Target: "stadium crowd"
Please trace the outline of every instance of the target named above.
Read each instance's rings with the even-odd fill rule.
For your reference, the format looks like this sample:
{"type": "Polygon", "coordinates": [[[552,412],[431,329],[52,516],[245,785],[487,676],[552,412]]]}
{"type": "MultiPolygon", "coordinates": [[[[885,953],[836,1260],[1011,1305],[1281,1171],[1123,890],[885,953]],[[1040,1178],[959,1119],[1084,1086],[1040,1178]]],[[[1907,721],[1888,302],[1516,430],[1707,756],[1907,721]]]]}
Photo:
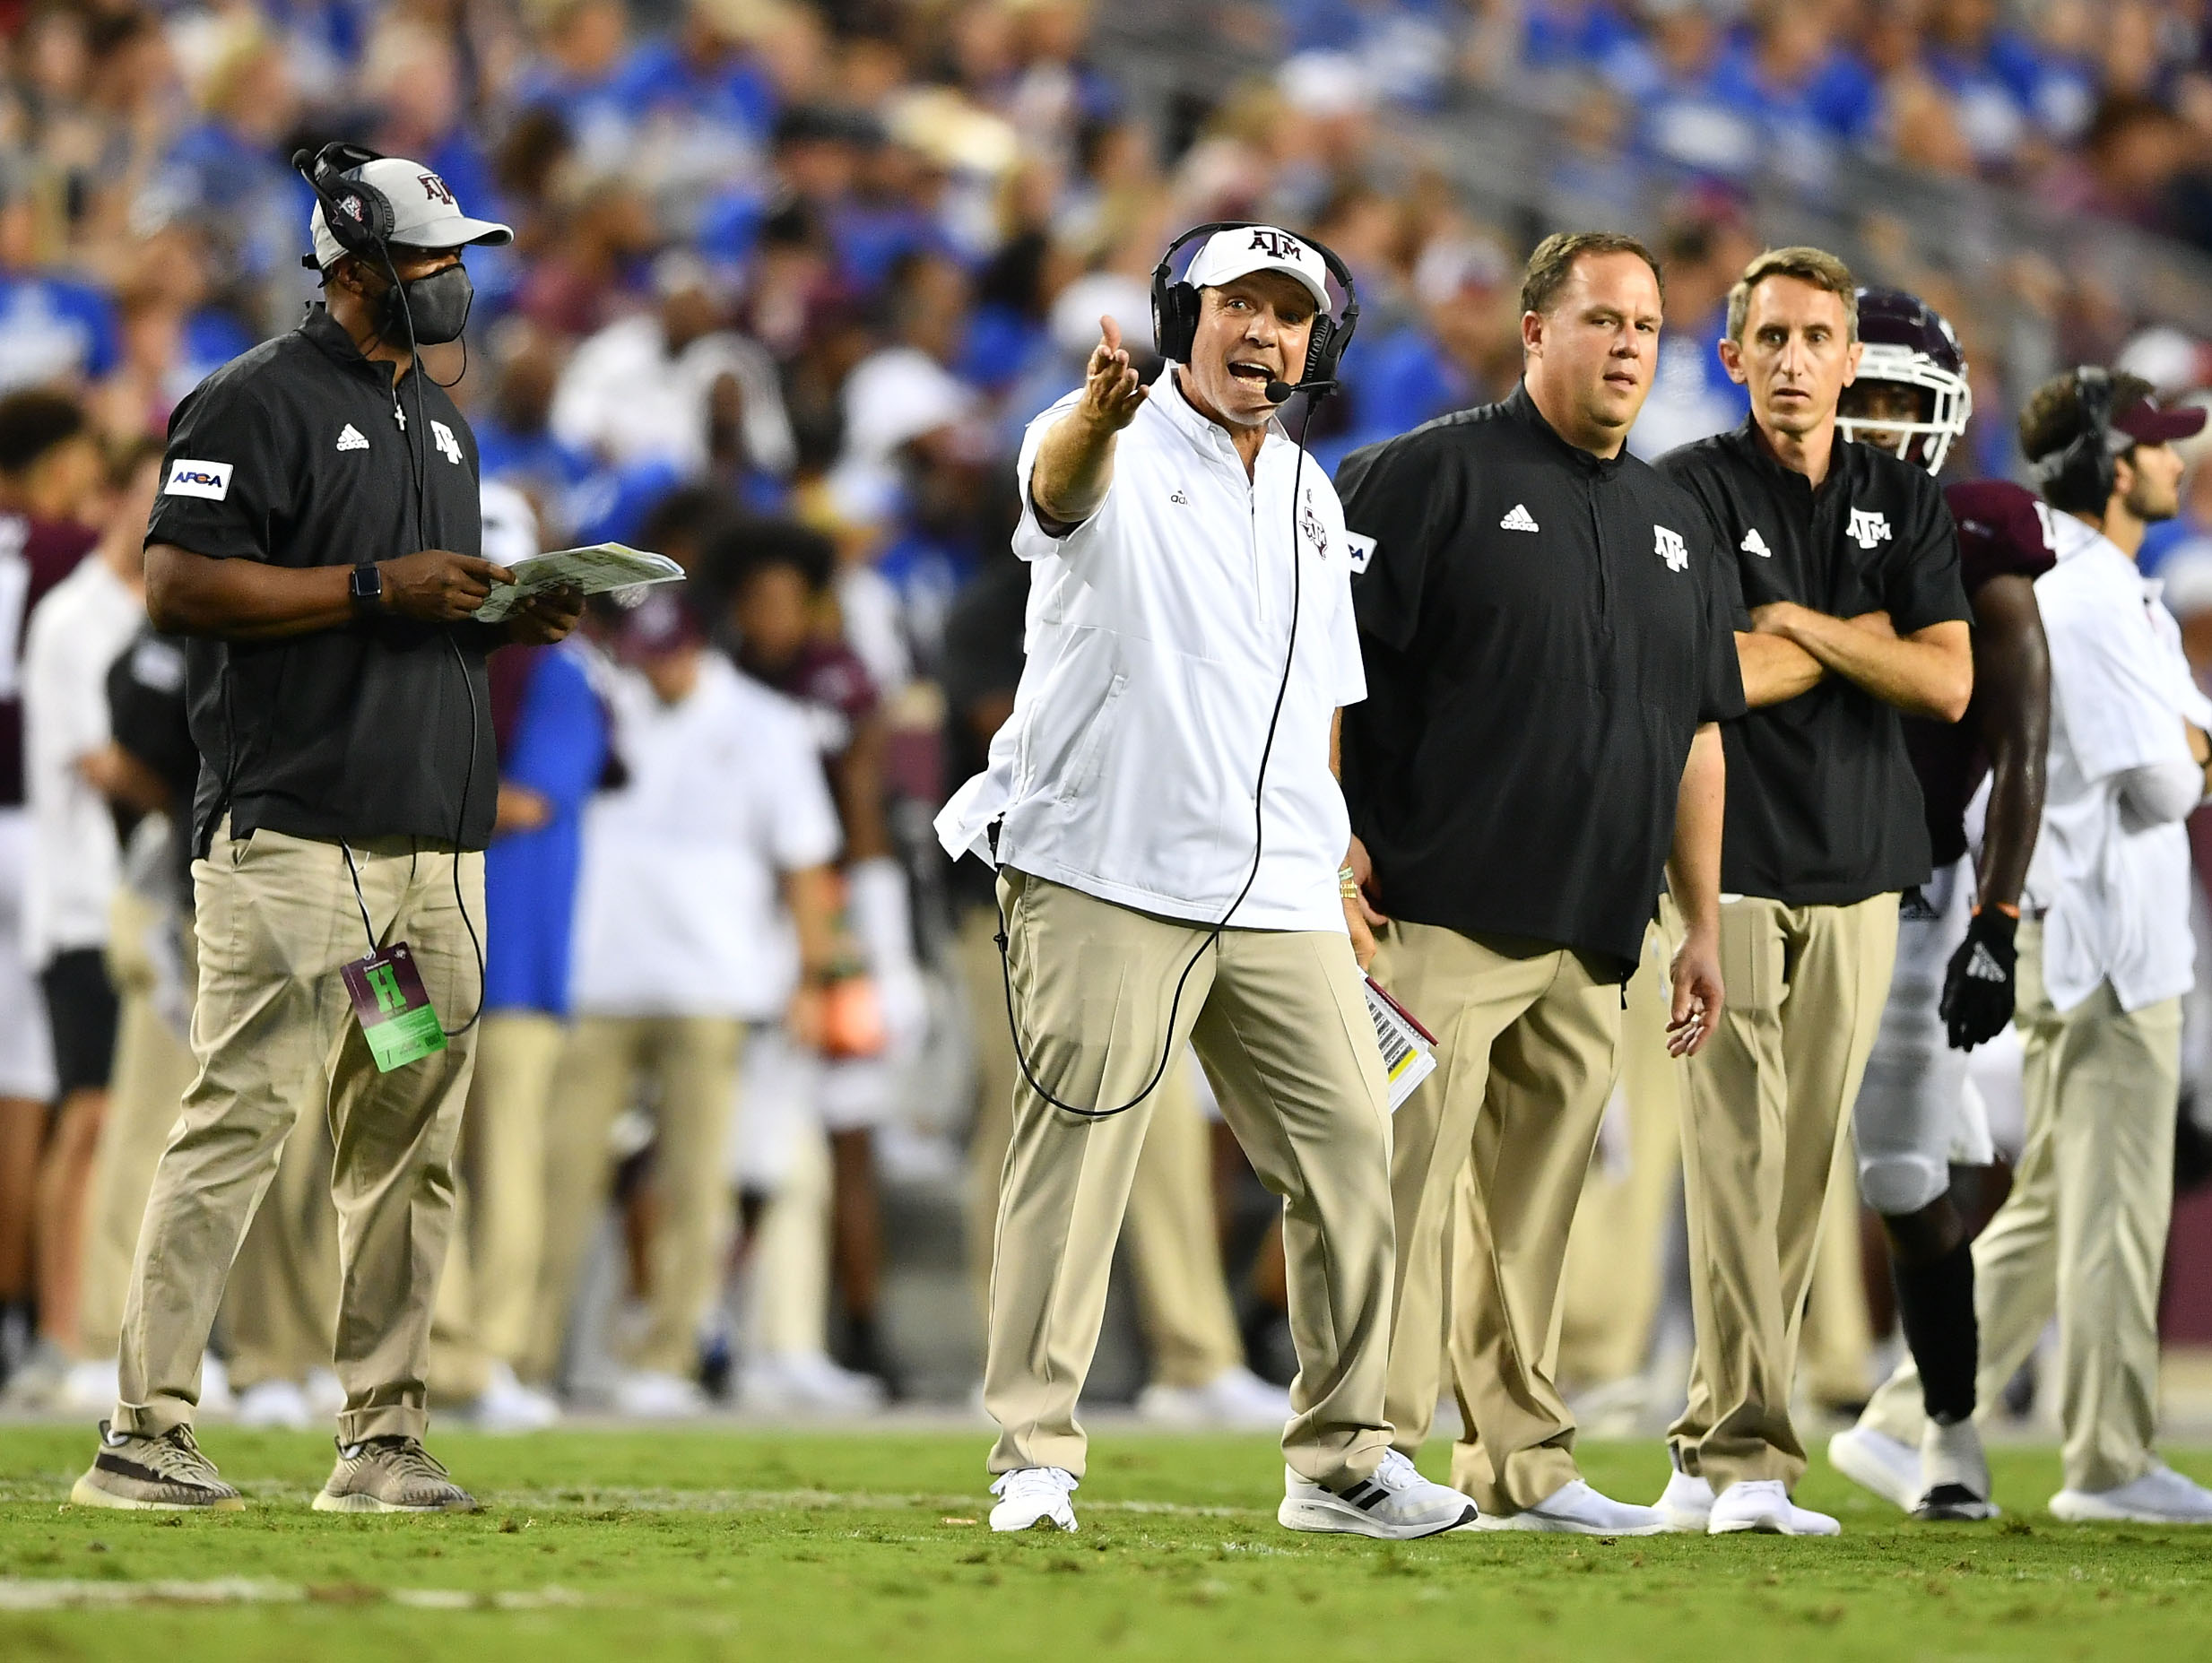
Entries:
{"type": "MultiPolygon", "coordinates": [[[[1249,213],[1308,230],[1346,256],[1366,307],[1343,398],[1319,407],[1312,448],[1324,466],[1446,411],[1505,397],[1521,375],[1520,268],[1537,227],[1485,222],[1430,173],[1395,166],[1378,117],[1474,84],[1554,88],[1564,156],[1658,158],[1679,187],[1637,211],[1667,268],[1661,368],[1631,448],[1647,457],[1736,425],[1748,406],[1716,359],[1729,289],[1763,242],[1748,184],[1772,169],[1812,190],[1861,155],[2032,188],[2069,206],[2212,248],[2212,19],[2189,0],[1832,0],[1820,4],[1577,0],[1297,0],[1224,8],[1229,27],[1283,59],[1278,74],[1227,87],[1186,134],[1157,131],[1129,103],[1086,0],[694,0],[670,9],[606,0],[323,0],[161,9],[50,1],[12,8],[0,105],[0,1362],[8,1407],[92,1409],[112,1402],[123,1288],[153,1162],[190,1071],[191,910],[173,817],[193,791],[176,645],[145,628],[140,550],[169,413],[217,365],[293,324],[317,281],[298,261],[313,199],[287,159],[341,134],[427,162],[471,211],[515,226],[513,247],[471,251],[478,297],[465,344],[429,354],[476,430],[490,559],[611,540],[667,553],[691,576],[681,595],[594,610],[578,643],[492,661],[501,784],[463,1217],[433,1331],[432,1391],[492,1428],[547,1425],[568,1399],[643,1416],[693,1414],[723,1393],[757,1408],[866,1411],[905,1389],[883,1309],[887,1174],[967,1172],[979,1307],[1013,1077],[987,872],[938,855],[925,823],[1012,707],[1028,572],[1009,556],[1011,459],[1028,423],[1080,381],[1104,314],[1141,340],[1156,251],[1189,223],[1249,213]]],[[[1158,1107],[1131,1205],[1129,1250],[1151,1373],[1140,1407],[1172,1422],[1280,1424],[1281,1226],[1236,1231],[1240,1177],[1197,1069],[1178,1064],[1158,1107]]],[[[240,1254],[203,1400],[269,1425],[326,1414],[335,1256],[327,1138],[302,1125],[240,1254]]],[[[2212,387],[2212,350],[2055,272],[2011,297],[2038,327],[1982,317],[1966,281],[1899,256],[1886,277],[1924,291],[1964,335],[1978,412],[1953,472],[2016,473],[2012,414],[2051,363],[2118,359],[2173,398],[2212,387]]],[[[1635,1409],[1658,1322],[1667,1204],[1622,1177],[1647,1158],[1609,1118],[1569,1269],[1562,1377],[1635,1409]]],[[[1816,1396],[1855,1403],[1872,1383],[1853,1230],[1829,1229],[1805,1364],[1816,1396]]],[[[2145,548],[2196,647],[2212,614],[2212,468],[2145,548]]],[[[2212,1076],[2212,1025],[2196,1022],[2190,1060],[2212,1076]]]]}

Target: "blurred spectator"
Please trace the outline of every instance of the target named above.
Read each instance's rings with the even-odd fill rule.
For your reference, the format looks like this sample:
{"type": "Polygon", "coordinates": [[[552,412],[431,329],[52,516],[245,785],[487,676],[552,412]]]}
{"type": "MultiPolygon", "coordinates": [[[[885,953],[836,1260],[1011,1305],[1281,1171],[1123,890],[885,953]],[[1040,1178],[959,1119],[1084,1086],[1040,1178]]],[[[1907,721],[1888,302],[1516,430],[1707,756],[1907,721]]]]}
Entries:
{"type": "Polygon", "coordinates": [[[1629,450],[1648,460],[1682,445],[1737,426],[1749,411],[1747,394],[1728,375],[1718,356],[1718,343],[1725,330],[1725,300],[1730,289],[1757,249],[1739,218],[1724,212],[1692,215],[1678,222],[1661,242],[1661,256],[1664,274],[1664,320],[1652,388],[1628,440],[1629,450]]]}
{"type": "Polygon", "coordinates": [[[834,956],[832,860],[838,848],[837,827],[811,731],[796,707],[743,675],[707,643],[688,605],[663,588],[612,624],[616,670],[605,685],[623,780],[586,810],[574,960],[575,1031],[564,1053],[547,1136],[547,1224],[525,1379],[542,1384],[555,1380],[577,1280],[612,1174],[608,1134],[641,1085],[651,1088],[656,1201],[646,1326],[614,1391],[618,1409],[647,1417],[696,1413],[705,1401],[695,1379],[700,1328],[719,1278],[727,1231],[724,1156],[745,1022],[776,1019],[788,1006],[802,1032],[815,1026],[822,983],[834,956]]]}
{"type": "Polygon", "coordinates": [[[0,390],[32,385],[95,380],[108,373],[117,359],[117,331],[113,305],[107,295],[91,283],[38,269],[36,208],[20,170],[0,169],[0,390]]]}

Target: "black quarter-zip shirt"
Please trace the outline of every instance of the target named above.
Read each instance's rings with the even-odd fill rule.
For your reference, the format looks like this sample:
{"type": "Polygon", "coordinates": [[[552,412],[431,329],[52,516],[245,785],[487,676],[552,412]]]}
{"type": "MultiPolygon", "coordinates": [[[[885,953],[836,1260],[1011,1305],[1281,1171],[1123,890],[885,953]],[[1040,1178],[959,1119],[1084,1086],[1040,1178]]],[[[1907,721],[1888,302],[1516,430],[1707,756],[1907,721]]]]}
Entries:
{"type": "MultiPolygon", "coordinates": [[[[1671,451],[1654,465],[1698,499],[1729,559],[1737,628],[1750,629],[1750,609],[1783,600],[1844,619],[1883,610],[1899,636],[1972,616],[1960,580],[1956,530],[1940,489],[1931,475],[1878,447],[1836,437],[1830,470],[1819,488],[1772,456],[1748,420],[1739,429],[1671,451]]],[[[1799,697],[1746,715],[1724,727],[1728,780],[1722,889],[1799,905],[1846,905],[1926,881],[1932,867],[1921,795],[1907,752],[1898,710],[1833,673],[1799,697]]]]}
{"type": "MultiPolygon", "coordinates": [[[[195,852],[204,854],[224,812],[239,838],[259,828],[332,840],[407,835],[482,849],[492,827],[498,780],[485,658],[499,638],[483,625],[432,625],[385,615],[330,630],[262,642],[194,639],[187,645],[187,686],[192,735],[202,759],[195,810],[195,852]]],[[[145,538],[205,556],[304,567],[392,559],[428,547],[478,557],[481,537],[476,441],[459,409],[417,363],[395,387],[389,365],[364,358],[337,322],[317,305],[292,333],[262,343],[216,371],[179,403],[169,422],[163,480],[145,538]]]]}
{"type": "Polygon", "coordinates": [[[1346,458],[1338,477],[1358,573],[1352,584],[1370,697],[1344,713],[1341,768],[1354,828],[1374,860],[1380,906],[1392,916],[1470,932],[1516,936],[1577,949],[1624,974],[1636,962],[1670,845],[1680,778],[1697,725],[1739,715],[1745,706],[1720,556],[1695,502],[1633,455],[1600,459],[1562,440],[1521,387],[1503,403],[1455,413],[1346,458]]]}

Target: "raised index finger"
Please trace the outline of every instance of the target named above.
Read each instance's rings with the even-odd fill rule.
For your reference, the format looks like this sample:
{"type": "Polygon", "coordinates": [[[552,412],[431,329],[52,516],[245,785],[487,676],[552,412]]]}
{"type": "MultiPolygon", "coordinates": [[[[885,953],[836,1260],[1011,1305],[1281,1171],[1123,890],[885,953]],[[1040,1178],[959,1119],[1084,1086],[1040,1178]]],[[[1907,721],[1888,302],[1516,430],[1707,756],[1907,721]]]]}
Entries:
{"type": "Polygon", "coordinates": [[[1119,351],[1122,345],[1122,334],[1116,321],[1109,315],[1101,315],[1100,321],[1103,346],[1109,354],[1119,351]]]}

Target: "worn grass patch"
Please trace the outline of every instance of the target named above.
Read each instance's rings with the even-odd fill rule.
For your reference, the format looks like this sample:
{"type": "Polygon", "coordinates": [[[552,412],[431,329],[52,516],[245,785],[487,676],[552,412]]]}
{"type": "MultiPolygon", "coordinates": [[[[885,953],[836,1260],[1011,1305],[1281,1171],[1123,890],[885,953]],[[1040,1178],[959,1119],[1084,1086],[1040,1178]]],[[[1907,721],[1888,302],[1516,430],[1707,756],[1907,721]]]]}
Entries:
{"type": "MultiPolygon", "coordinates": [[[[209,1428],[207,1448],[253,1500],[247,1512],[206,1518],[115,1513],[67,1507],[66,1487],[91,1453],[89,1428],[0,1427],[0,1659],[131,1658],[134,1662],[462,1656],[472,1659],[869,1659],[873,1663],[1034,1658],[1507,1659],[2151,1659],[2164,1663],[2212,1655],[2212,1533],[2060,1525],[2042,1511],[2059,1477],[2049,1451],[1996,1451],[1999,1491],[2012,1514],[1994,1526],[1915,1526],[1817,1466],[1800,1498],[1843,1517],[1841,1540],[1452,1537],[1401,1545],[1297,1536],[1273,1523],[1280,1460],[1266,1438],[1106,1434],[1095,1441],[1078,1536],[992,1537],[978,1433],[569,1432],[512,1440],[441,1434],[437,1450],[486,1504],[477,1516],[397,1519],[311,1513],[305,1505],[332,1459],[325,1439],[209,1428]]],[[[1589,1447],[1585,1471],[1602,1489],[1646,1500],[1664,1483],[1664,1454],[1648,1444],[1589,1447]]],[[[2175,1464],[2204,1477],[2212,1458],[2182,1451],[2175,1464]]]]}

